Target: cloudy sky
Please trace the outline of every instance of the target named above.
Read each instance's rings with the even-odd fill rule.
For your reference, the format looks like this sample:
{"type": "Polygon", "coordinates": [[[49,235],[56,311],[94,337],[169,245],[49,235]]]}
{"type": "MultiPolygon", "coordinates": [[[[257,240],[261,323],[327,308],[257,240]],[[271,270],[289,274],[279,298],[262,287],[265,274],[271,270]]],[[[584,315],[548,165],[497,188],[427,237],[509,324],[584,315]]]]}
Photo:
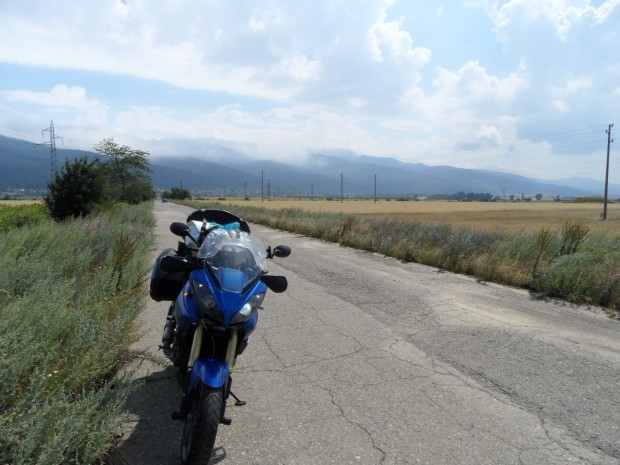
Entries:
{"type": "MultiPolygon", "coordinates": [[[[611,135],[620,134],[620,0],[449,0],[297,0],[84,0],[0,0],[0,134],[41,143],[41,131],[52,121],[66,148],[90,149],[103,138],[151,152],[152,156],[185,154],[213,159],[229,155],[231,148],[243,156],[301,163],[308,154],[341,150],[413,162],[508,171],[522,175],[553,179],[577,176],[604,179],[608,124],[618,122],[611,135]]],[[[620,146],[612,144],[611,182],[620,182],[620,146]]]]}

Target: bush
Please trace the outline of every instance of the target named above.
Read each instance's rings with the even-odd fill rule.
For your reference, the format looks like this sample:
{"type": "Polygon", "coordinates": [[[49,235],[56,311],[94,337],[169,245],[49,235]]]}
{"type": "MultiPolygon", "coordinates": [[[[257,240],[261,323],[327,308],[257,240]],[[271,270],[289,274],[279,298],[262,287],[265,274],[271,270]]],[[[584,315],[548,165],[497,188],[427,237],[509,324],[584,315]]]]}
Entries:
{"type": "Polygon", "coordinates": [[[104,179],[100,170],[98,162],[89,162],[85,156],[72,161],[66,160],[63,168],[48,185],[49,192],[43,197],[52,218],[61,221],[69,217],[75,217],[85,216],[92,212],[96,206],[103,198],[104,179]]]}
{"type": "Polygon", "coordinates": [[[164,191],[162,194],[162,199],[166,198],[167,199],[179,200],[192,199],[192,196],[190,191],[186,189],[173,187],[169,190],[164,191]]]}

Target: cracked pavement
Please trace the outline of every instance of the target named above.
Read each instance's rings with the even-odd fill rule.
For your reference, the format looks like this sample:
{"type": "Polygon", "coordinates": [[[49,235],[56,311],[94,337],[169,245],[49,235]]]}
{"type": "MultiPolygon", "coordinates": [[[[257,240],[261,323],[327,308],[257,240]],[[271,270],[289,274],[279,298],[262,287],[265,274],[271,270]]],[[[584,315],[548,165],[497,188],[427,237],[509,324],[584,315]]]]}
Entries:
{"type": "MultiPolygon", "coordinates": [[[[294,250],[289,258],[270,261],[270,273],[287,275],[290,287],[285,294],[267,294],[256,330],[233,372],[233,391],[248,404],[240,408],[230,404],[231,427],[220,426],[213,464],[473,464],[620,464],[620,322],[608,318],[599,311],[555,301],[541,301],[527,292],[475,280],[283,232],[252,225],[252,231],[268,245],[287,244],[294,250]]],[[[136,376],[149,382],[130,401],[131,420],[119,453],[128,464],[178,463],[181,424],[166,419],[170,411],[176,409],[180,392],[165,365],[145,360],[136,376]]],[[[145,329],[137,349],[156,352],[166,312],[166,303],[149,303],[144,320],[155,326],[145,329]]],[[[171,221],[183,220],[189,209],[171,204],[156,204],[159,249],[176,244],[167,228],[171,221]]]]}

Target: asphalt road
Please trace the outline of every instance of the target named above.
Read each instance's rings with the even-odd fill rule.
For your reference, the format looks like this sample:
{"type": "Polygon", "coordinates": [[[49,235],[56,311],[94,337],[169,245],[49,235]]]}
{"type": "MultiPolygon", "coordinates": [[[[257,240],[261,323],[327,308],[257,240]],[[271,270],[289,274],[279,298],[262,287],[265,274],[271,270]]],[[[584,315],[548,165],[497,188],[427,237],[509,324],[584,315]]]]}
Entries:
{"type": "MultiPolygon", "coordinates": [[[[468,277],[456,275],[251,224],[252,231],[268,245],[287,244],[294,250],[289,258],[270,261],[270,273],[287,275],[290,289],[284,294],[267,294],[257,330],[235,368],[233,389],[248,405],[229,409],[234,424],[220,427],[211,464],[293,465],[348,464],[620,464],[620,321],[609,319],[600,310],[538,299],[525,291],[476,281],[468,277]]],[[[167,305],[150,301],[141,318],[140,340],[134,347],[138,364],[134,377],[145,381],[126,405],[130,413],[122,445],[114,456],[117,461],[135,465],[177,464],[182,424],[169,420],[169,414],[178,408],[180,393],[172,370],[158,350],[167,305]]],[[[171,204],[156,203],[157,239],[153,255],[177,242],[167,228],[172,221],[183,221],[190,209],[171,204]]]]}

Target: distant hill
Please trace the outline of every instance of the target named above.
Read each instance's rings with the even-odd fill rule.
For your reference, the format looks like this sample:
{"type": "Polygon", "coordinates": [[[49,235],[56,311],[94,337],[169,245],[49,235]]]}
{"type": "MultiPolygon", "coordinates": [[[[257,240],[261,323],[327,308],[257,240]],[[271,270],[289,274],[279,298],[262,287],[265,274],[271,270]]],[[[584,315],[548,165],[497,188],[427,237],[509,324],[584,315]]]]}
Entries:
{"type": "MultiPolygon", "coordinates": [[[[603,195],[603,183],[592,179],[575,178],[553,181],[543,181],[505,173],[401,162],[395,159],[366,156],[342,151],[335,151],[325,154],[313,154],[305,165],[288,165],[272,161],[252,161],[231,155],[226,163],[217,163],[196,157],[151,157],[153,186],[158,189],[182,186],[198,194],[209,195],[260,195],[262,178],[264,193],[274,196],[309,195],[312,189],[316,195],[340,196],[340,173],[344,175],[344,195],[363,196],[374,196],[375,174],[377,181],[377,190],[380,196],[421,196],[467,192],[531,196],[539,193],[548,196],[584,196],[603,195]]],[[[50,177],[50,161],[49,148],[21,140],[0,136],[0,192],[15,189],[45,190],[50,177]]],[[[97,157],[93,152],[57,148],[58,166],[62,167],[64,160],[80,156],[97,157]]],[[[610,184],[610,197],[620,197],[620,184],[610,184]]]]}

